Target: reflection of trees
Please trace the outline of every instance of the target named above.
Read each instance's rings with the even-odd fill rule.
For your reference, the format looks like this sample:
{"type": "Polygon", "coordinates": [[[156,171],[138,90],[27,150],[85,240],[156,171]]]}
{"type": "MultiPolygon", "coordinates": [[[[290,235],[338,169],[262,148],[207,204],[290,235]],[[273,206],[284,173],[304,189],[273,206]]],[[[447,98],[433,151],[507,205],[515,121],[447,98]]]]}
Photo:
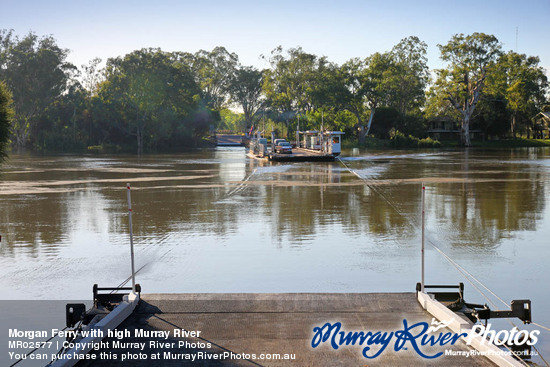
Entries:
{"type": "MultiPolygon", "coordinates": [[[[223,166],[225,157],[217,153],[215,162],[200,163],[200,159],[212,157],[208,152],[187,159],[198,159],[198,163],[154,158],[138,162],[147,166],[157,165],[174,169],[178,174],[206,172],[214,176],[190,181],[170,181],[138,183],[132,193],[136,236],[149,239],[176,232],[183,236],[210,235],[218,237],[267,229],[279,244],[284,239],[295,245],[317,238],[319,233],[327,233],[333,225],[351,236],[375,236],[394,239],[408,237],[416,231],[409,223],[419,223],[420,181],[423,177],[437,177],[428,181],[427,215],[437,221],[428,225],[438,227],[439,235],[448,236],[452,243],[491,247],[514,231],[535,230],[545,204],[545,174],[531,165],[511,162],[525,156],[498,157],[501,161],[458,154],[450,161],[440,164],[428,159],[392,159],[384,162],[360,161],[354,163],[352,168],[357,169],[378,165],[385,168],[367,185],[345,170],[338,162],[323,164],[297,164],[290,167],[274,165],[260,167],[251,160],[240,163],[237,156],[229,158],[231,165],[223,166]],[[235,184],[225,185],[233,177],[247,177],[254,172],[250,179],[237,191],[235,184]],[[445,178],[464,178],[463,182],[444,182],[445,178]],[[219,175],[224,169],[227,175],[219,175]]],[[[115,184],[90,184],[86,190],[38,196],[5,196],[0,203],[0,231],[3,235],[0,255],[14,254],[19,250],[36,254],[47,246],[50,254],[55,254],[60,245],[71,240],[72,231],[117,234],[127,234],[126,197],[123,188],[115,189],[115,184]]],[[[63,173],[62,179],[137,177],[126,173],[97,172],[88,173],[75,171],[63,173]]],[[[122,159],[115,161],[123,167],[138,166],[136,162],[126,162],[122,159]]],[[[48,179],[41,173],[24,179],[48,179]]],[[[165,175],[176,175],[173,170],[165,175]]],[[[244,234],[242,241],[248,240],[244,234]]]]}
{"type": "Polygon", "coordinates": [[[545,203],[545,195],[544,174],[539,171],[526,168],[520,165],[503,168],[502,164],[485,164],[481,166],[470,164],[470,170],[459,173],[470,180],[463,184],[436,184],[434,188],[434,200],[429,201],[427,210],[436,213],[443,230],[450,232],[459,232],[457,240],[463,244],[494,246],[503,238],[509,237],[513,231],[536,230],[537,221],[541,216],[545,203]]]}
{"type": "MultiPolygon", "coordinates": [[[[280,183],[286,180],[310,180],[311,186],[274,186],[265,196],[265,207],[271,209],[272,232],[278,235],[288,233],[293,240],[315,236],[317,228],[336,223],[341,224],[343,231],[355,235],[375,234],[395,238],[405,237],[415,230],[412,224],[420,225],[420,183],[424,177],[429,190],[426,210],[429,216],[435,217],[440,236],[447,237],[455,244],[477,246],[495,246],[514,231],[535,230],[545,204],[544,172],[524,163],[512,161],[526,157],[511,151],[505,158],[500,151],[495,160],[491,157],[473,158],[461,153],[456,161],[434,164],[432,160],[414,159],[396,160],[384,163],[386,170],[364,186],[345,186],[358,178],[347,175],[337,163],[330,165],[311,165],[309,178],[293,175],[293,169],[286,174],[264,178],[280,183]],[[330,186],[329,182],[341,182],[342,186],[330,186]],[[445,183],[446,178],[453,179],[445,183]]],[[[360,168],[367,164],[381,164],[369,162],[355,164],[360,168]]]]}
{"type": "Polygon", "coordinates": [[[64,235],[64,223],[67,217],[67,209],[62,201],[52,200],[48,198],[39,198],[32,196],[25,196],[21,198],[3,198],[0,205],[0,231],[3,235],[0,253],[2,256],[15,254],[18,247],[26,253],[36,254],[42,245],[47,246],[51,244],[59,243],[64,235]]]}
{"type": "MultiPolygon", "coordinates": [[[[222,236],[236,230],[238,221],[244,221],[241,217],[245,215],[238,202],[218,200],[223,199],[226,188],[195,188],[172,189],[168,188],[160,190],[137,190],[133,193],[134,203],[135,222],[140,224],[134,226],[137,235],[151,235],[165,233],[173,231],[187,232],[193,234],[204,233],[222,236]]],[[[127,220],[123,220],[121,231],[127,231],[127,220]]]]}
{"type": "MultiPolygon", "coordinates": [[[[275,180],[272,188],[264,198],[266,210],[272,211],[270,216],[272,232],[279,236],[288,233],[294,241],[316,236],[318,227],[327,227],[334,223],[342,226],[343,231],[358,235],[401,232],[408,222],[406,218],[398,214],[376,191],[358,183],[356,177],[344,170],[338,162],[326,165],[311,165],[306,168],[301,166],[295,170],[289,170],[286,175],[264,176],[265,181],[275,180]],[[308,181],[306,185],[291,186],[293,181],[308,181]],[[278,186],[282,183],[289,186],[278,186]]],[[[410,195],[406,188],[400,187],[396,191],[397,195],[410,195]]]]}

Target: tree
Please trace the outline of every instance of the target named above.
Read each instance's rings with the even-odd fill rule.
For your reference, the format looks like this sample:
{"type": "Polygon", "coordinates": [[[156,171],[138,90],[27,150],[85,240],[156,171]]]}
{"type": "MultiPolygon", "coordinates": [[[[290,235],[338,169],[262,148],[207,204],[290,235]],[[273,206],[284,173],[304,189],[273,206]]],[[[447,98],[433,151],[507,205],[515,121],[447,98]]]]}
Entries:
{"type": "Polygon", "coordinates": [[[7,157],[7,146],[9,141],[11,121],[13,117],[13,110],[12,106],[13,102],[12,100],[11,93],[4,82],[0,82],[0,163],[7,157]]]}
{"type": "Polygon", "coordinates": [[[239,66],[236,70],[234,74],[228,89],[233,102],[241,107],[243,111],[246,125],[249,126],[253,125],[253,118],[262,105],[261,92],[262,94],[262,72],[252,67],[239,66]]]}
{"type": "Polygon", "coordinates": [[[76,69],[73,65],[65,62],[69,50],[59,48],[54,38],[50,36],[40,38],[33,33],[30,33],[22,39],[13,36],[13,31],[0,31],[0,79],[4,80],[13,94],[15,113],[12,123],[12,131],[19,149],[25,147],[36,126],[38,116],[57,98],[66,90],[69,77],[69,71],[76,69]]]}
{"type": "Polygon", "coordinates": [[[356,116],[359,135],[359,143],[364,144],[366,136],[369,134],[376,111],[379,106],[387,106],[389,102],[390,91],[388,88],[388,77],[392,63],[392,56],[388,53],[381,54],[375,53],[364,60],[356,59],[351,59],[342,66],[343,80],[345,91],[342,96],[345,108],[356,116]],[[364,121],[367,109],[370,111],[369,118],[365,126],[364,121]]]}
{"type": "Polygon", "coordinates": [[[201,87],[201,96],[204,104],[214,111],[220,112],[223,107],[225,107],[229,96],[228,92],[238,64],[238,56],[234,53],[230,53],[223,47],[219,46],[210,51],[201,50],[192,55],[187,53],[181,55],[180,61],[190,67],[194,74],[196,83],[201,87]]]}
{"type": "Polygon", "coordinates": [[[83,114],[86,107],[87,97],[86,91],[80,85],[76,84],[65,93],[50,104],[38,118],[34,143],[34,148],[53,151],[79,151],[86,147],[89,129],[84,129],[83,114]]]}
{"type": "Polygon", "coordinates": [[[426,86],[429,80],[429,70],[427,64],[427,44],[423,42],[417,37],[413,36],[403,39],[391,49],[390,54],[392,65],[389,69],[387,75],[387,87],[391,92],[391,99],[388,106],[393,107],[403,116],[414,110],[418,111],[420,107],[424,105],[425,99],[425,92],[426,86]]]}
{"type": "Polygon", "coordinates": [[[365,62],[358,58],[353,58],[343,64],[341,68],[342,82],[344,87],[343,94],[341,101],[343,108],[352,113],[356,119],[356,127],[359,131],[359,143],[363,144],[365,140],[365,129],[363,121],[366,112],[365,95],[365,83],[364,78],[366,66],[365,62]]]}
{"type": "Polygon", "coordinates": [[[247,126],[244,117],[244,113],[236,113],[228,109],[223,109],[220,113],[221,121],[219,128],[225,130],[230,130],[234,132],[241,132],[245,131],[247,126]]]}
{"type": "Polygon", "coordinates": [[[548,82],[543,68],[539,66],[539,58],[516,53],[511,50],[500,57],[494,71],[488,80],[489,85],[506,99],[508,108],[511,116],[510,125],[510,133],[515,138],[518,128],[518,121],[524,122],[529,133],[531,126],[531,117],[539,111],[546,102],[545,96],[548,86],[548,82]]]}
{"type": "Polygon", "coordinates": [[[89,96],[96,95],[99,85],[104,79],[104,75],[99,68],[99,66],[102,62],[101,58],[93,58],[86,66],[85,64],[81,65],[83,72],[83,77],[82,75],[83,82],[83,86],[87,92],[89,96]]]}
{"type": "Polygon", "coordinates": [[[332,64],[328,62],[326,57],[319,57],[305,52],[299,47],[287,50],[287,56],[283,55],[283,48],[279,46],[271,52],[270,62],[271,69],[266,70],[264,75],[263,90],[267,100],[267,105],[279,112],[281,118],[285,124],[286,132],[290,130],[291,119],[295,121],[297,116],[311,113],[317,109],[326,107],[326,94],[323,90],[325,81],[323,77],[329,75],[330,71],[336,69],[332,64]]]}
{"type": "Polygon", "coordinates": [[[338,94],[344,108],[355,115],[357,122],[356,126],[359,133],[359,143],[364,143],[366,135],[370,132],[378,107],[389,107],[395,109],[398,113],[385,116],[383,120],[387,122],[387,117],[391,115],[397,119],[406,120],[406,115],[412,111],[419,113],[425,97],[425,88],[428,81],[428,73],[426,53],[426,44],[413,36],[401,40],[390,52],[380,53],[375,53],[363,60],[356,58],[349,60],[341,66],[342,83],[345,89],[338,94]],[[369,112],[368,121],[364,123],[367,111],[369,112]]]}
{"type": "Polygon", "coordinates": [[[390,90],[387,88],[388,80],[388,71],[392,66],[392,58],[390,54],[386,53],[382,54],[376,53],[366,59],[366,67],[364,77],[364,87],[367,104],[370,110],[369,120],[364,131],[363,140],[364,143],[364,136],[368,135],[375,115],[376,109],[380,104],[388,105],[388,98],[390,94],[390,90]]]}
{"type": "Polygon", "coordinates": [[[379,107],[376,114],[374,118],[374,124],[370,131],[375,137],[382,139],[387,139],[391,130],[394,129],[403,132],[397,125],[396,127],[396,121],[400,118],[400,114],[395,108],[391,107],[379,107]]]}
{"type": "MultiPolygon", "coordinates": [[[[106,70],[106,80],[101,86],[99,94],[106,105],[114,106],[114,121],[118,120],[119,128],[125,129],[127,134],[136,136],[137,150],[138,154],[143,153],[146,136],[153,140],[167,139],[171,133],[182,133],[181,128],[184,119],[196,112],[196,101],[200,91],[194,81],[191,71],[179,60],[177,55],[163,52],[159,49],[144,49],[130,53],[123,57],[108,60],[106,70]]],[[[188,121],[189,126],[197,121],[188,121]]]]}
{"type": "Polygon", "coordinates": [[[304,52],[301,47],[292,48],[287,51],[288,57],[284,57],[281,45],[271,52],[272,56],[268,59],[271,65],[271,69],[266,71],[263,86],[264,92],[271,106],[283,113],[288,112],[308,112],[314,110],[318,101],[313,94],[318,92],[320,87],[322,70],[325,69],[328,63],[326,57],[318,57],[315,55],[304,52]]]}
{"type": "Polygon", "coordinates": [[[463,145],[471,146],[469,127],[470,121],[481,96],[487,75],[491,71],[501,52],[501,45],[495,36],[482,33],[474,33],[465,37],[463,34],[454,35],[446,45],[439,45],[442,60],[449,63],[446,69],[439,70],[437,84],[439,89],[443,90],[446,98],[461,115],[462,119],[461,130],[461,140],[463,145]]]}

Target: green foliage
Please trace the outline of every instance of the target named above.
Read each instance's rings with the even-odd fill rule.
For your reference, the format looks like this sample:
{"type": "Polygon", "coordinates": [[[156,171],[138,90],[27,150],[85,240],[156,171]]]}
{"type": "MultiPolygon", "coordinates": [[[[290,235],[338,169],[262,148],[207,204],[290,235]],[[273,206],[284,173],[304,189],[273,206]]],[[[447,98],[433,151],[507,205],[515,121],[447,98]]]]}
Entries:
{"type": "Polygon", "coordinates": [[[348,61],[340,69],[341,79],[345,89],[338,93],[341,106],[354,114],[357,120],[356,125],[359,136],[359,141],[363,143],[366,135],[373,128],[373,133],[378,136],[387,136],[388,126],[375,126],[387,122],[387,115],[377,121],[376,114],[379,107],[390,108],[398,112],[401,121],[408,121],[407,115],[419,115],[424,102],[425,96],[424,90],[429,79],[426,54],[427,45],[416,37],[409,37],[400,41],[390,52],[382,53],[376,53],[363,60],[355,58],[348,61]],[[364,127],[368,112],[368,123],[364,127]]]}
{"type": "Polygon", "coordinates": [[[391,146],[396,148],[401,147],[410,147],[417,146],[418,144],[418,138],[416,138],[410,135],[406,136],[406,135],[399,131],[395,131],[393,135],[391,136],[390,141],[391,146]]]}
{"type": "Polygon", "coordinates": [[[402,116],[394,128],[398,129],[406,134],[409,134],[415,136],[426,136],[427,125],[426,120],[424,116],[419,114],[407,114],[409,115],[402,116]]]}
{"type": "Polygon", "coordinates": [[[387,139],[389,136],[390,130],[395,129],[399,122],[402,118],[401,114],[394,108],[390,107],[382,107],[377,109],[376,113],[373,119],[373,123],[370,132],[372,134],[376,137],[380,139],[387,139]]]}
{"type": "Polygon", "coordinates": [[[406,135],[398,130],[392,133],[390,140],[390,145],[395,148],[437,148],[441,147],[441,143],[437,140],[434,140],[428,137],[429,138],[420,139],[411,135],[406,135]]]}
{"type": "Polygon", "coordinates": [[[335,76],[337,71],[336,66],[328,62],[327,58],[306,53],[300,47],[287,50],[288,57],[283,56],[283,50],[280,46],[271,52],[270,63],[272,68],[264,72],[263,89],[269,106],[282,113],[295,112],[306,113],[322,107],[329,97],[327,87],[330,91],[329,84],[324,82],[331,80],[331,76],[335,76]]]}
{"type": "Polygon", "coordinates": [[[479,103],[476,109],[477,110],[476,115],[472,120],[472,126],[480,129],[484,131],[487,137],[496,136],[505,136],[509,130],[510,113],[508,109],[506,100],[503,96],[495,95],[485,94],[479,103]]]}
{"type": "Polygon", "coordinates": [[[461,115],[462,125],[462,143],[466,146],[470,146],[469,124],[482,93],[487,75],[491,73],[497,60],[501,53],[501,45],[495,36],[477,32],[466,36],[462,34],[454,35],[446,45],[438,45],[441,52],[441,59],[448,62],[448,67],[437,71],[437,80],[433,89],[442,98],[446,98],[461,115]]]}
{"type": "Polygon", "coordinates": [[[537,114],[546,102],[546,94],[548,83],[543,69],[538,64],[540,60],[536,57],[529,57],[512,52],[502,53],[497,39],[493,36],[477,33],[470,36],[455,35],[446,46],[440,46],[443,60],[451,62],[447,69],[437,71],[438,78],[427,93],[428,99],[425,111],[428,118],[443,117],[462,122],[463,127],[471,122],[477,128],[481,129],[489,136],[504,137],[509,131],[513,137],[518,130],[528,134],[533,131],[532,117],[537,114]]]}
{"type": "MultiPolygon", "coordinates": [[[[188,140],[202,135],[208,128],[212,120],[212,115],[208,109],[197,104],[197,96],[200,91],[189,68],[179,60],[177,55],[164,52],[159,49],[142,49],[122,57],[107,60],[106,79],[99,88],[98,97],[107,110],[107,117],[118,129],[136,137],[137,149],[138,153],[142,153],[145,147],[154,148],[178,139],[188,140]]],[[[118,143],[116,137],[112,135],[114,143],[118,143]]]]}
{"type": "Polygon", "coordinates": [[[88,96],[92,96],[97,95],[98,88],[100,84],[104,79],[104,75],[102,71],[99,66],[102,61],[100,58],[94,58],[86,65],[81,66],[83,72],[82,73],[83,88],[88,92],[88,96]]]}
{"type": "Polygon", "coordinates": [[[9,142],[9,138],[11,122],[14,113],[13,108],[13,102],[11,93],[8,89],[5,83],[0,81],[0,163],[7,157],[7,147],[9,142]]]}
{"type": "Polygon", "coordinates": [[[509,121],[509,131],[513,137],[517,131],[527,132],[532,131],[533,125],[531,118],[535,115],[542,109],[546,102],[546,92],[548,88],[548,81],[543,68],[538,65],[540,61],[538,57],[528,57],[524,54],[519,54],[512,51],[504,54],[500,57],[487,81],[488,89],[494,94],[506,100],[506,106],[509,114],[509,118],[502,121],[509,121]]]}
{"type": "Polygon", "coordinates": [[[421,139],[418,140],[418,147],[421,148],[437,148],[441,147],[441,143],[437,140],[434,140],[429,137],[421,139]]]}
{"type": "Polygon", "coordinates": [[[418,114],[425,101],[425,91],[429,78],[429,72],[427,64],[427,44],[414,36],[402,39],[391,51],[392,67],[386,76],[387,80],[387,86],[391,92],[388,106],[394,107],[401,115],[414,114],[418,114]]]}
{"type": "Polygon", "coordinates": [[[220,116],[221,118],[220,123],[216,128],[223,130],[229,130],[235,132],[244,132],[249,126],[245,119],[244,114],[240,113],[236,113],[228,109],[222,109],[220,112],[220,116]]]}
{"type": "Polygon", "coordinates": [[[231,97],[231,101],[241,107],[244,113],[244,117],[247,126],[251,126],[254,122],[253,120],[262,105],[263,101],[261,97],[262,90],[263,76],[262,72],[252,67],[247,67],[239,66],[235,71],[228,88],[229,93],[231,97]]]}
{"type": "Polygon", "coordinates": [[[21,39],[13,35],[13,31],[2,30],[0,34],[0,79],[6,82],[13,95],[15,113],[12,125],[12,132],[18,147],[24,148],[29,140],[35,133],[38,117],[47,107],[67,89],[70,72],[77,70],[74,66],[66,62],[68,50],[59,48],[54,38],[50,36],[40,38],[32,32],[21,39]]]}
{"type": "Polygon", "coordinates": [[[189,67],[193,73],[196,82],[200,89],[201,98],[204,105],[209,109],[219,112],[226,105],[228,98],[228,94],[234,81],[238,63],[238,55],[229,52],[223,47],[216,47],[211,51],[201,50],[192,55],[187,53],[181,55],[180,59],[181,63],[189,67]]]}
{"type": "Polygon", "coordinates": [[[437,70],[435,83],[426,91],[429,80],[425,43],[415,36],[404,38],[389,51],[375,53],[363,59],[354,58],[339,66],[322,57],[305,52],[299,47],[287,50],[277,47],[269,57],[270,69],[262,71],[241,65],[237,55],[222,47],[190,53],[145,49],[107,60],[105,68],[100,68],[101,60],[96,58],[82,68],[79,76],[74,66],[65,62],[67,51],[58,47],[53,37],[39,37],[32,33],[22,38],[15,37],[12,31],[0,31],[0,76],[13,93],[15,115],[12,121],[12,141],[22,148],[28,143],[41,150],[82,151],[99,152],[134,149],[141,153],[147,150],[166,150],[200,144],[212,127],[243,132],[254,126],[269,135],[273,129],[278,136],[293,139],[295,130],[329,129],[345,131],[347,143],[357,138],[359,145],[382,146],[389,136],[391,146],[436,147],[440,142],[415,137],[426,137],[426,119],[442,119],[481,129],[489,136],[503,136],[508,131],[530,134],[534,127],[531,118],[547,104],[548,82],[537,58],[510,52],[502,55],[498,41],[494,36],[479,33],[453,36],[447,44],[440,47],[442,59],[449,63],[445,69],[437,70]],[[232,112],[229,107],[239,108],[243,113],[232,112]]]}
{"type": "Polygon", "coordinates": [[[376,110],[370,133],[374,136],[380,139],[388,139],[391,135],[392,131],[398,130],[406,135],[420,136],[424,136],[426,131],[425,120],[421,115],[416,115],[410,114],[406,115],[402,114],[394,107],[381,107],[376,110]]]}
{"type": "Polygon", "coordinates": [[[444,118],[455,121],[460,121],[462,117],[461,113],[449,102],[448,95],[448,89],[449,87],[446,78],[442,75],[444,71],[436,70],[437,79],[430,87],[426,93],[426,102],[424,110],[425,117],[428,119],[440,118],[444,118]]]}

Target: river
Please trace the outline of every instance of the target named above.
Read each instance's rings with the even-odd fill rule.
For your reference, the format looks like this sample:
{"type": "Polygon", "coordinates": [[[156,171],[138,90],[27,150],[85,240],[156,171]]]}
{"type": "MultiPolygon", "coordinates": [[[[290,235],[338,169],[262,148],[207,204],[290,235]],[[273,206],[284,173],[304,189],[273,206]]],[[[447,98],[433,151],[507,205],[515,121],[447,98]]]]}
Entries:
{"type": "MultiPolygon", "coordinates": [[[[430,284],[466,284],[465,299],[475,303],[489,303],[437,250],[441,250],[507,303],[514,299],[532,299],[534,322],[550,326],[550,245],[550,148],[536,148],[505,150],[434,151],[344,151],[341,161],[326,163],[270,163],[246,158],[244,148],[220,148],[177,155],[113,156],[54,156],[14,155],[0,168],[0,299],[89,299],[94,282],[102,286],[117,286],[130,276],[128,221],[126,183],[131,182],[137,278],[145,293],[210,292],[412,292],[420,278],[420,219],[422,182],[426,187],[426,282],[430,284]]],[[[550,357],[550,336],[543,330],[537,348],[550,357]]],[[[501,309],[506,308],[493,295],[474,282],[501,309]]]]}

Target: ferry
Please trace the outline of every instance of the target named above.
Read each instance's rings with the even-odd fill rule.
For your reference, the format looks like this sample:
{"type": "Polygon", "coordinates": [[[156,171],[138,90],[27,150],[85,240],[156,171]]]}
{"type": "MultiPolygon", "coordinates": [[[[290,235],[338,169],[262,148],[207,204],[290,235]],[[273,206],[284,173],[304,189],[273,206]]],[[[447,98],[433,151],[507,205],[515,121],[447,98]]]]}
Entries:
{"type": "Polygon", "coordinates": [[[273,161],[297,162],[300,161],[332,161],[341,154],[341,144],[342,138],[345,133],[340,131],[323,131],[310,130],[306,131],[296,131],[296,139],[289,153],[287,149],[277,149],[276,144],[286,143],[285,139],[276,139],[273,132],[271,138],[272,144],[269,144],[267,139],[258,131],[250,141],[248,156],[252,158],[273,161]]]}

